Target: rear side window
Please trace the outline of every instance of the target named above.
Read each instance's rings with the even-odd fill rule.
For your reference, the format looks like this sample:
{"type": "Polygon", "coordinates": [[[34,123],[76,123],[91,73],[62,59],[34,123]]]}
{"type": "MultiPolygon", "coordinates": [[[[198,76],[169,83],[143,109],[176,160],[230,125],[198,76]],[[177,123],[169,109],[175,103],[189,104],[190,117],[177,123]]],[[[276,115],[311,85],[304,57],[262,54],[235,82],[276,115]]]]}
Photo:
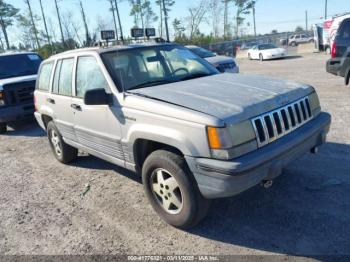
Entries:
{"type": "Polygon", "coordinates": [[[38,79],[38,84],[37,89],[40,90],[45,91],[49,91],[50,87],[50,83],[51,75],[53,67],[53,62],[51,62],[43,65],[42,65],[38,79]]]}
{"type": "Polygon", "coordinates": [[[342,25],[340,30],[339,35],[340,38],[349,40],[350,38],[350,20],[346,20],[348,21],[344,21],[342,25]]]}
{"type": "Polygon", "coordinates": [[[72,83],[73,71],[74,59],[70,58],[68,59],[59,60],[56,67],[55,72],[53,87],[53,93],[54,93],[67,96],[71,96],[72,94],[72,83]]]}
{"type": "Polygon", "coordinates": [[[87,57],[80,57],[78,58],[76,78],[76,96],[82,98],[83,98],[86,92],[87,91],[92,89],[101,88],[108,90],[108,84],[95,58],[86,56],[87,57]]]}

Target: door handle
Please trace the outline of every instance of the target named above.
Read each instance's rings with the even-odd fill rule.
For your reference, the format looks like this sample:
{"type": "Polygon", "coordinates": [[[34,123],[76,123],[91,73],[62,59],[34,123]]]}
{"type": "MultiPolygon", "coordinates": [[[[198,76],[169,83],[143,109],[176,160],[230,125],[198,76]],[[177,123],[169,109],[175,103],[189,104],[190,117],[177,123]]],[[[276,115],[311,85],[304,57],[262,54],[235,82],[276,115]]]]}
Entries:
{"type": "Polygon", "coordinates": [[[53,104],[55,104],[55,100],[51,98],[47,98],[47,102],[53,104]]]}
{"type": "Polygon", "coordinates": [[[80,105],[76,104],[71,104],[71,107],[76,110],[81,111],[82,111],[82,109],[80,105]]]}

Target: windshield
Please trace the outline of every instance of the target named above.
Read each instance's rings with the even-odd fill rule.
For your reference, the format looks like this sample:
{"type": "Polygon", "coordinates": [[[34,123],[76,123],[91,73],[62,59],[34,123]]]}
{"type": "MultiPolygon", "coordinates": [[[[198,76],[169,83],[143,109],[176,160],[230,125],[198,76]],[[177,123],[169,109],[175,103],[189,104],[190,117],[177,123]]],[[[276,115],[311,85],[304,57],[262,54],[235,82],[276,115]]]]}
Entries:
{"type": "Polygon", "coordinates": [[[20,54],[16,55],[0,56],[0,79],[4,79],[13,77],[17,77],[29,75],[33,75],[37,74],[38,70],[39,67],[42,60],[38,55],[34,54],[20,54]]]}
{"type": "Polygon", "coordinates": [[[158,85],[187,80],[211,75],[220,73],[216,69],[203,59],[195,55],[187,49],[181,46],[165,45],[164,46],[146,47],[121,50],[108,52],[101,55],[104,62],[108,70],[115,82],[117,86],[121,87],[124,91],[158,85]]]}
{"type": "Polygon", "coordinates": [[[208,50],[201,48],[197,47],[199,48],[190,48],[191,51],[202,58],[205,58],[217,56],[214,53],[208,50]]]}
{"type": "Polygon", "coordinates": [[[273,44],[263,44],[258,46],[259,50],[263,50],[272,49],[279,48],[275,45],[273,44]]]}

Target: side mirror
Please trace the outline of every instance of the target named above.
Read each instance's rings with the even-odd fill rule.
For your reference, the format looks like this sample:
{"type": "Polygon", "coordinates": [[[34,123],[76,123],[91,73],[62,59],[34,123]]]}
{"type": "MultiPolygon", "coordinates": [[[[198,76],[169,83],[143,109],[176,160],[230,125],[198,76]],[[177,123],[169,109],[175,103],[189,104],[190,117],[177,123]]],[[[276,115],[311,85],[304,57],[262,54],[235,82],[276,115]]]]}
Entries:
{"type": "Polygon", "coordinates": [[[110,104],[110,95],[106,93],[105,89],[101,88],[97,88],[99,89],[93,89],[86,91],[84,98],[84,103],[87,105],[106,105],[110,104]]]}

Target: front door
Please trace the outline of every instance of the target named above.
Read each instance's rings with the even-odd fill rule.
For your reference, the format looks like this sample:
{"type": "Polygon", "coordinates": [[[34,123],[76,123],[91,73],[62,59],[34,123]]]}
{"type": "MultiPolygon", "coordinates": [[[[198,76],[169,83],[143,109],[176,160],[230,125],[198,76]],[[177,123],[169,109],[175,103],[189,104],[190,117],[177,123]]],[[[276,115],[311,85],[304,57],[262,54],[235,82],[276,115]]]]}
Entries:
{"type": "Polygon", "coordinates": [[[93,153],[101,154],[107,157],[112,157],[117,164],[124,165],[124,156],[121,143],[121,125],[120,121],[121,109],[118,105],[85,105],[83,99],[86,91],[89,90],[99,88],[104,88],[107,92],[111,92],[107,81],[95,57],[91,56],[82,56],[77,59],[75,90],[75,95],[72,100],[72,106],[74,109],[74,128],[79,144],[88,149],[93,153]]]}

